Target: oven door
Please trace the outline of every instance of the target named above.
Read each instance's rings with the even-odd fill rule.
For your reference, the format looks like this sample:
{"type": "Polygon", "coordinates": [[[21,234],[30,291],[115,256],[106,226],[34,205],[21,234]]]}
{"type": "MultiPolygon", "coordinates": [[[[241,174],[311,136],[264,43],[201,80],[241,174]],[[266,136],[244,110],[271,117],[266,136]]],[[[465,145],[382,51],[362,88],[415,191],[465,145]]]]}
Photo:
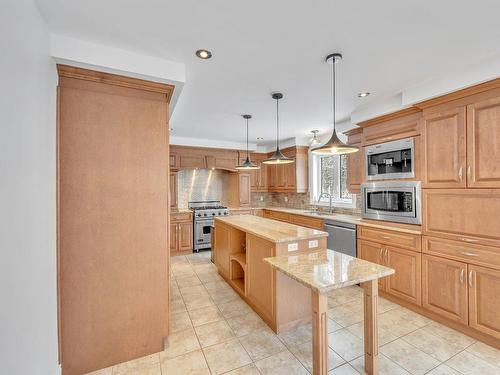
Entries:
{"type": "Polygon", "coordinates": [[[362,216],[365,218],[414,224],[421,224],[420,209],[420,182],[408,182],[403,183],[363,184],[362,191],[362,216]]]}
{"type": "Polygon", "coordinates": [[[211,248],[211,227],[213,226],[214,220],[212,219],[203,219],[201,220],[196,220],[194,227],[194,245],[195,249],[207,248],[211,248]]]}

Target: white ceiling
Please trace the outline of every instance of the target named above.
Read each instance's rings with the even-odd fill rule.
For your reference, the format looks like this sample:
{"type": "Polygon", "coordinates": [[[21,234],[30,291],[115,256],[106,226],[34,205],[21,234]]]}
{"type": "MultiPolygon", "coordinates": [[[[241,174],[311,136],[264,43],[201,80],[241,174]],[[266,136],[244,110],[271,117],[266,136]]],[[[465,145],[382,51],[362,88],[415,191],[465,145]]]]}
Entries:
{"type": "Polygon", "coordinates": [[[281,133],[284,138],[305,136],[312,128],[328,132],[330,121],[330,67],[323,60],[328,53],[340,52],[345,56],[338,68],[338,121],[345,121],[342,127],[351,127],[348,118],[358,108],[402,92],[406,88],[452,69],[457,69],[500,54],[500,2],[496,0],[459,1],[453,0],[430,1],[418,0],[361,0],[357,1],[325,0],[296,1],[282,0],[263,1],[223,0],[36,0],[52,32],[183,63],[186,67],[186,82],[171,119],[174,136],[237,142],[245,141],[244,123],[239,114],[248,113],[253,115],[250,132],[253,141],[259,136],[271,141],[275,136],[275,103],[269,95],[274,91],[284,92],[284,98],[281,102],[281,133]],[[202,62],[193,53],[201,47],[213,51],[213,58],[202,62]],[[357,92],[368,91],[373,93],[369,98],[358,99],[357,92]]]}

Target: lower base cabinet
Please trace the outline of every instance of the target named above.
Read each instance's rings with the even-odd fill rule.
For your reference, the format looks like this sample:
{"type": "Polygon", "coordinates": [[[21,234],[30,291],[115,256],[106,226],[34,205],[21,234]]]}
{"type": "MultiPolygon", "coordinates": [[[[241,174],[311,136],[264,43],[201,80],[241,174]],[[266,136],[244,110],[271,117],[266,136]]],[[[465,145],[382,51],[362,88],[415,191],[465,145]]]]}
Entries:
{"type": "Polygon", "coordinates": [[[435,313],[452,320],[466,325],[468,322],[468,299],[467,276],[467,264],[462,262],[423,254],[422,259],[422,273],[423,307],[435,313]]]}
{"type": "Polygon", "coordinates": [[[171,255],[176,255],[176,253],[193,250],[193,223],[191,214],[186,214],[182,213],[177,216],[174,214],[171,215],[170,233],[170,251],[171,255]]]}
{"type": "Polygon", "coordinates": [[[361,239],[358,239],[358,257],[365,260],[393,268],[396,272],[387,278],[379,279],[379,288],[380,290],[404,300],[420,305],[421,303],[421,253],[361,239]]]}
{"type": "Polygon", "coordinates": [[[469,275],[468,273],[469,295],[469,326],[479,331],[494,337],[500,340],[500,271],[479,266],[473,265],[468,265],[469,275]]]}

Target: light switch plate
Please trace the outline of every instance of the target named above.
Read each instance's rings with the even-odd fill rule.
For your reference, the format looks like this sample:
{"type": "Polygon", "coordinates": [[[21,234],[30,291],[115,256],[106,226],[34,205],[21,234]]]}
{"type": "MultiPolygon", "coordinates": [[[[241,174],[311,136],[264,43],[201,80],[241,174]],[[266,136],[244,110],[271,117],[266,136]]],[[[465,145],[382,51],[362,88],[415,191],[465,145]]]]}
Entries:
{"type": "Polygon", "coordinates": [[[309,243],[309,248],[317,248],[318,246],[318,240],[310,240],[309,243]]]}
{"type": "Polygon", "coordinates": [[[297,251],[298,249],[298,243],[292,243],[288,244],[288,250],[289,252],[293,251],[297,251]]]}

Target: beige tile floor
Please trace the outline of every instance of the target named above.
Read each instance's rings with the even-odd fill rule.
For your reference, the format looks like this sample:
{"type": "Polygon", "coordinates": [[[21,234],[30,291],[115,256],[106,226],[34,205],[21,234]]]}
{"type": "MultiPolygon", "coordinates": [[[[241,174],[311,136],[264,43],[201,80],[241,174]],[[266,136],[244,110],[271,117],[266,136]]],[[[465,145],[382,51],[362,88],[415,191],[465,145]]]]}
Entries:
{"type": "MultiPolygon", "coordinates": [[[[311,326],[304,326],[282,335],[276,335],[220,277],[210,259],[210,252],[172,258],[172,292],[171,329],[167,349],[161,352],[92,373],[92,375],[201,375],[207,374],[248,375],[311,374],[311,326]]],[[[379,300],[380,374],[481,375],[500,374],[500,351],[384,299],[379,300]]],[[[329,294],[329,375],[363,374],[363,323],[362,292],[359,287],[348,287],[329,294]]]]}

